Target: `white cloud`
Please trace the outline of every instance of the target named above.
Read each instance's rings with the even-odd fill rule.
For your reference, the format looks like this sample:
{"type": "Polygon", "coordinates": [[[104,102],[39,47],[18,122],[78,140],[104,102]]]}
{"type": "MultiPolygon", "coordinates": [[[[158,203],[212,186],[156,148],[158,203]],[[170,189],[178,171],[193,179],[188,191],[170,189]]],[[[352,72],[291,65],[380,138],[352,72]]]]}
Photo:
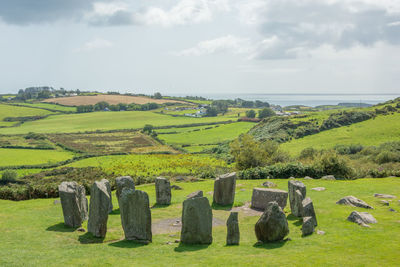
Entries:
{"type": "Polygon", "coordinates": [[[98,49],[108,48],[113,46],[114,45],[111,41],[104,39],[100,38],[96,38],[94,39],[89,41],[85,43],[82,47],[75,50],[75,52],[90,51],[98,49]]]}
{"type": "Polygon", "coordinates": [[[215,39],[202,41],[195,46],[172,54],[183,56],[197,56],[213,54],[223,52],[230,52],[236,54],[247,53],[250,47],[249,39],[237,37],[232,35],[229,35],[221,37],[215,39]]]}

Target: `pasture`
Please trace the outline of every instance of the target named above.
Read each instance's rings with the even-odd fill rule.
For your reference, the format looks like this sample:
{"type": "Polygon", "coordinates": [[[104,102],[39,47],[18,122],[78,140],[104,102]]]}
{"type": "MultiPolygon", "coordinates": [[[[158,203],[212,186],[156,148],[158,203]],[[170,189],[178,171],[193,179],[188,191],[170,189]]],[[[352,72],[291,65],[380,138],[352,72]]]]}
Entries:
{"type": "Polygon", "coordinates": [[[12,149],[0,148],[0,166],[9,166],[32,165],[47,164],[54,163],[70,159],[74,157],[74,155],[72,152],[55,150],[48,150],[26,149],[12,149]]]}
{"type": "Polygon", "coordinates": [[[376,118],[346,126],[325,131],[312,135],[297,139],[294,139],[289,142],[281,144],[281,147],[293,155],[299,154],[304,148],[311,147],[318,149],[330,149],[337,145],[362,144],[360,145],[369,146],[378,145],[385,142],[392,141],[400,141],[400,113],[393,113],[395,114],[377,116],[376,118]]]}
{"type": "MultiPolygon", "coordinates": [[[[24,266],[29,265],[52,266],[68,265],[107,266],[111,265],[128,266],[244,266],[252,265],[271,266],[397,266],[400,259],[398,251],[400,239],[400,213],[390,212],[388,206],[381,206],[378,199],[373,197],[374,192],[400,195],[400,178],[385,178],[383,179],[362,179],[355,181],[337,181],[303,180],[308,189],[307,195],[313,199],[318,221],[317,230],[325,231],[324,235],[313,234],[307,237],[301,237],[301,222],[290,214],[288,205],[285,209],[289,224],[290,232],[288,236],[290,241],[266,244],[257,247],[254,226],[260,215],[247,213],[241,206],[250,200],[253,187],[260,186],[261,181],[237,181],[237,187],[234,207],[239,211],[239,223],[241,238],[239,246],[226,246],[226,220],[229,214],[229,208],[214,207],[212,216],[221,223],[213,228],[213,243],[209,245],[182,245],[173,242],[180,236],[179,227],[170,226],[164,222],[180,218],[183,201],[188,194],[196,190],[203,190],[211,203],[212,197],[208,192],[213,191],[213,181],[191,182],[176,182],[183,190],[172,190],[172,202],[170,206],[152,208],[153,242],[148,245],[143,245],[123,240],[123,234],[117,201],[113,193],[114,212],[109,215],[107,236],[104,240],[95,238],[88,234],[64,226],[61,204],[54,204],[54,199],[42,199],[17,202],[0,200],[0,230],[2,237],[0,244],[0,266],[24,266]],[[361,208],[336,205],[337,200],[346,195],[353,195],[374,206],[375,210],[367,210],[379,221],[370,228],[364,228],[345,219],[353,210],[365,211],[361,208]],[[310,189],[319,186],[325,187],[327,191],[317,192],[310,189]]],[[[148,193],[151,207],[155,202],[154,183],[136,187],[148,193]]],[[[280,189],[287,189],[287,180],[274,180],[280,189]]],[[[396,210],[400,209],[396,199],[389,204],[396,210]]]]}
{"type": "MultiPolygon", "coordinates": [[[[26,122],[22,125],[18,127],[0,129],[0,134],[21,134],[30,132],[41,133],[67,133],[91,131],[101,130],[105,131],[109,130],[128,129],[141,129],[147,124],[151,124],[156,127],[163,127],[173,125],[186,125],[200,123],[208,124],[207,123],[223,122],[237,119],[230,116],[224,116],[197,118],[187,117],[171,117],[173,116],[159,114],[148,111],[120,111],[118,112],[98,112],[75,114],[65,114],[54,116],[50,116],[44,119],[26,122]]],[[[36,110],[43,111],[38,109],[33,109],[36,110]]]]}
{"type": "Polygon", "coordinates": [[[13,105],[0,104],[0,126],[11,126],[17,123],[18,122],[12,121],[13,122],[4,121],[5,118],[9,117],[13,117],[13,118],[17,117],[38,116],[43,116],[52,114],[56,114],[55,113],[47,110],[32,108],[27,107],[11,106],[13,105]]]}
{"type": "Polygon", "coordinates": [[[202,127],[198,129],[190,129],[190,131],[182,131],[178,133],[174,134],[160,134],[159,138],[169,144],[177,144],[181,145],[185,144],[190,145],[213,144],[221,143],[222,142],[232,140],[237,137],[241,134],[246,132],[256,124],[249,122],[238,122],[236,123],[227,124],[215,125],[217,126],[202,127]]]}
{"type": "Polygon", "coordinates": [[[47,99],[42,102],[47,103],[54,103],[63,105],[68,106],[91,105],[104,101],[110,104],[116,104],[123,103],[128,104],[133,103],[138,104],[155,103],[159,104],[170,103],[183,103],[187,104],[187,102],[175,100],[163,99],[156,99],[143,96],[136,96],[118,95],[114,95],[101,94],[97,95],[92,95],[65,97],[47,99]]]}
{"type": "Polygon", "coordinates": [[[16,103],[16,104],[29,107],[37,108],[48,109],[61,112],[72,112],[72,113],[76,112],[76,107],[64,106],[55,104],[47,103],[36,102],[32,103],[24,102],[20,102],[22,103],[16,103]]]}

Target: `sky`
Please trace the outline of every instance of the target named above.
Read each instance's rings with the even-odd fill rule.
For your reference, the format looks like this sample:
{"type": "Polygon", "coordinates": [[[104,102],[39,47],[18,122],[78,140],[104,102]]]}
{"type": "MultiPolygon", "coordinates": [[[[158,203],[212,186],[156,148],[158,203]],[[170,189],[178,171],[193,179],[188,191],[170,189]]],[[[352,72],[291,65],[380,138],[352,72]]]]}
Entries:
{"type": "Polygon", "coordinates": [[[400,92],[400,1],[394,0],[120,0],[0,0],[0,93],[11,93],[30,86],[51,86],[58,88],[105,91],[114,91],[151,94],[155,92],[186,95],[256,93],[275,94],[279,93],[396,94],[400,92]]]}

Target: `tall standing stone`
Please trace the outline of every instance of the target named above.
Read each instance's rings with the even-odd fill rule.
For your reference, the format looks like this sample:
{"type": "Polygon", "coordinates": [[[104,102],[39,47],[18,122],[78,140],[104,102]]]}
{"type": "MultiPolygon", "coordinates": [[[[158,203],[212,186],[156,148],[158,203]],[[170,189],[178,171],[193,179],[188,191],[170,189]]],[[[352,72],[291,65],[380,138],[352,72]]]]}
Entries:
{"type": "Polygon", "coordinates": [[[236,179],[236,173],[234,172],[222,175],[216,178],[215,182],[214,183],[214,187],[213,202],[219,205],[232,205],[234,202],[235,195],[236,179]]]}
{"type": "Polygon", "coordinates": [[[239,225],[238,216],[238,212],[231,212],[226,224],[227,226],[227,237],[226,244],[229,245],[239,245],[240,237],[239,225]]]}
{"type": "Polygon", "coordinates": [[[99,182],[95,181],[91,189],[91,193],[89,213],[88,228],[88,232],[92,233],[95,237],[105,237],[107,230],[107,226],[108,216],[110,205],[110,198],[107,186],[108,181],[104,179],[99,182]]]}
{"type": "Polygon", "coordinates": [[[106,185],[108,194],[110,198],[109,208],[109,212],[110,214],[113,210],[112,195],[111,186],[108,180],[107,179],[103,179],[100,181],[106,185]]]}
{"type": "Polygon", "coordinates": [[[162,177],[158,177],[155,181],[156,197],[156,203],[160,205],[169,205],[171,202],[171,188],[169,180],[166,180],[168,179],[162,177]]]}
{"type": "Polygon", "coordinates": [[[120,206],[120,210],[122,226],[124,231],[126,240],[134,240],[148,242],[152,242],[151,219],[151,213],[149,205],[149,198],[147,193],[139,190],[135,190],[131,188],[124,188],[121,193],[119,200],[120,206]]]}
{"type": "Polygon", "coordinates": [[[185,244],[212,244],[212,212],[211,207],[207,198],[205,197],[195,197],[193,198],[188,198],[183,202],[182,215],[181,242],[185,244]]]}
{"type": "Polygon", "coordinates": [[[258,241],[265,242],[271,242],[283,240],[285,236],[289,234],[289,228],[287,220],[285,214],[282,210],[278,203],[274,201],[275,202],[269,202],[264,212],[260,218],[257,222],[255,226],[255,233],[258,241]]]}
{"type": "Polygon", "coordinates": [[[302,201],[302,207],[301,216],[304,217],[312,217],[314,224],[314,226],[317,226],[317,221],[315,212],[312,200],[308,197],[302,201]]]}
{"type": "Polygon", "coordinates": [[[301,203],[306,196],[306,187],[301,181],[293,180],[289,180],[288,183],[288,188],[290,207],[293,215],[297,217],[301,217],[301,207],[302,203],[301,203]],[[299,195],[297,191],[297,189],[300,193],[299,195]]]}
{"type": "Polygon", "coordinates": [[[305,236],[312,234],[314,231],[314,221],[312,217],[303,217],[302,230],[302,235],[305,236]]]}
{"type": "Polygon", "coordinates": [[[83,221],[87,219],[87,199],[85,193],[85,189],[83,186],[79,185],[75,182],[63,182],[58,186],[60,199],[61,201],[65,225],[72,227],[80,227],[83,221]]]}
{"type": "Polygon", "coordinates": [[[133,179],[129,176],[123,176],[116,178],[116,194],[118,202],[119,202],[120,196],[124,188],[129,188],[135,190],[135,185],[133,179]]]}

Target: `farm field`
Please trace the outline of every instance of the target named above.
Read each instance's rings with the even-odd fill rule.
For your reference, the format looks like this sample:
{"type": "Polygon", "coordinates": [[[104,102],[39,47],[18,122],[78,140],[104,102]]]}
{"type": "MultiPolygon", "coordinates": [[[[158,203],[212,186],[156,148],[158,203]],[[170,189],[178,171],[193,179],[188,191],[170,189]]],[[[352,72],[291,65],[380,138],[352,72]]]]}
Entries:
{"type": "Polygon", "coordinates": [[[138,104],[155,103],[159,104],[168,103],[186,103],[188,102],[174,100],[162,99],[155,99],[147,97],[141,96],[112,95],[106,95],[100,94],[102,95],[84,96],[78,96],[66,97],[47,99],[42,102],[47,103],[55,103],[64,105],[68,106],[91,105],[104,101],[110,104],[116,104],[123,103],[128,104],[133,103],[138,104]]]}
{"type": "Polygon", "coordinates": [[[66,114],[54,116],[51,116],[41,120],[25,122],[24,124],[18,127],[0,129],[0,134],[21,134],[30,132],[43,133],[66,133],[90,131],[103,130],[132,129],[138,129],[142,128],[147,124],[151,124],[156,127],[174,125],[185,125],[199,123],[211,123],[237,120],[235,117],[229,116],[206,117],[202,118],[180,117],[174,117],[155,113],[148,111],[121,111],[119,112],[97,112],[77,114],[66,114]]]}
{"type": "Polygon", "coordinates": [[[372,119],[362,122],[321,132],[317,134],[308,136],[298,139],[293,139],[292,141],[282,144],[281,147],[293,155],[299,154],[304,148],[311,147],[318,149],[325,149],[332,148],[337,145],[360,144],[366,146],[378,145],[385,142],[392,141],[400,141],[400,113],[396,113],[390,115],[378,116],[374,119],[372,119]]]}
{"type": "Polygon", "coordinates": [[[213,126],[207,127],[211,129],[203,128],[196,131],[186,132],[182,132],[175,134],[160,134],[159,138],[169,144],[186,144],[190,145],[211,144],[215,144],[220,143],[226,141],[232,140],[241,134],[246,132],[256,124],[249,122],[236,122],[238,123],[225,124],[212,127],[213,126]]]}
{"type": "Polygon", "coordinates": [[[27,136],[19,135],[9,135],[3,136],[5,135],[0,135],[0,147],[7,148],[17,147],[32,148],[46,148],[48,149],[55,148],[54,144],[50,142],[47,140],[39,139],[39,140],[31,138],[24,138],[27,136]]]}
{"type": "Polygon", "coordinates": [[[145,152],[175,152],[174,150],[167,146],[161,144],[150,137],[149,136],[136,131],[137,132],[114,132],[110,133],[72,134],[48,134],[47,136],[52,142],[62,144],[63,146],[73,150],[85,153],[96,154],[124,153],[145,152]]]}
{"type": "Polygon", "coordinates": [[[64,106],[55,104],[47,103],[39,103],[41,102],[35,103],[30,103],[24,102],[22,103],[16,103],[16,104],[24,106],[31,107],[41,108],[54,110],[62,112],[76,112],[76,107],[64,106]]]}
{"type": "MultiPolygon", "coordinates": [[[[239,208],[239,225],[241,233],[240,245],[231,247],[225,245],[226,235],[225,222],[230,212],[221,208],[213,209],[213,216],[221,223],[213,228],[213,243],[209,245],[181,245],[173,242],[179,238],[179,228],[167,230],[160,226],[164,220],[178,219],[181,215],[182,202],[188,194],[196,190],[202,190],[211,202],[213,197],[207,193],[213,190],[213,181],[172,183],[179,185],[184,190],[173,191],[171,206],[152,208],[153,242],[148,245],[142,245],[123,240],[123,234],[117,201],[113,193],[114,212],[109,215],[107,236],[104,240],[92,238],[90,234],[64,227],[61,204],[54,204],[54,199],[42,199],[17,202],[0,200],[0,230],[2,234],[0,245],[0,266],[26,266],[27,261],[30,265],[51,266],[68,265],[107,266],[111,265],[128,266],[244,266],[252,265],[263,266],[268,262],[268,266],[397,266],[400,259],[398,251],[400,235],[396,234],[400,229],[400,213],[390,212],[387,206],[381,206],[373,194],[378,192],[400,196],[400,178],[385,178],[381,179],[362,179],[354,181],[337,181],[303,180],[308,189],[307,195],[313,199],[318,221],[318,230],[325,231],[324,235],[314,234],[305,238],[301,237],[301,225],[296,217],[291,216],[287,205],[285,210],[289,223],[290,232],[288,236],[290,241],[257,246],[253,227],[260,215],[251,216],[239,208]],[[373,206],[375,210],[368,210],[379,222],[366,229],[345,219],[353,210],[364,211],[360,208],[336,205],[337,200],[346,195],[353,195],[362,199],[373,206]],[[318,186],[326,187],[327,191],[317,192],[309,189],[318,186]]],[[[246,181],[238,180],[234,208],[250,200],[253,187],[260,186],[261,180],[246,181]]],[[[154,183],[136,187],[148,193],[151,207],[155,202],[154,183]]],[[[274,181],[279,188],[287,190],[287,179],[274,181]]],[[[391,205],[398,210],[399,205],[395,199],[391,205]]]]}
{"type": "Polygon", "coordinates": [[[14,125],[19,122],[12,122],[4,121],[5,118],[10,117],[17,117],[36,116],[43,116],[45,115],[56,114],[53,112],[45,110],[26,107],[21,107],[13,106],[2,104],[0,104],[0,126],[10,126],[14,125]]]}
{"type": "Polygon", "coordinates": [[[48,150],[26,149],[10,149],[0,148],[0,166],[9,166],[30,165],[34,165],[50,163],[54,163],[70,159],[74,157],[74,155],[72,152],[53,150],[48,150]]]}
{"type": "Polygon", "coordinates": [[[109,174],[113,174],[116,176],[128,175],[134,177],[152,177],[162,175],[172,176],[183,175],[194,175],[209,171],[215,168],[217,169],[226,170],[228,166],[225,161],[216,159],[210,156],[204,155],[196,155],[184,154],[172,155],[168,154],[164,155],[137,155],[134,154],[130,155],[120,155],[104,156],[85,159],[66,165],[70,167],[85,167],[89,166],[94,167],[101,167],[102,170],[109,174]]]}

